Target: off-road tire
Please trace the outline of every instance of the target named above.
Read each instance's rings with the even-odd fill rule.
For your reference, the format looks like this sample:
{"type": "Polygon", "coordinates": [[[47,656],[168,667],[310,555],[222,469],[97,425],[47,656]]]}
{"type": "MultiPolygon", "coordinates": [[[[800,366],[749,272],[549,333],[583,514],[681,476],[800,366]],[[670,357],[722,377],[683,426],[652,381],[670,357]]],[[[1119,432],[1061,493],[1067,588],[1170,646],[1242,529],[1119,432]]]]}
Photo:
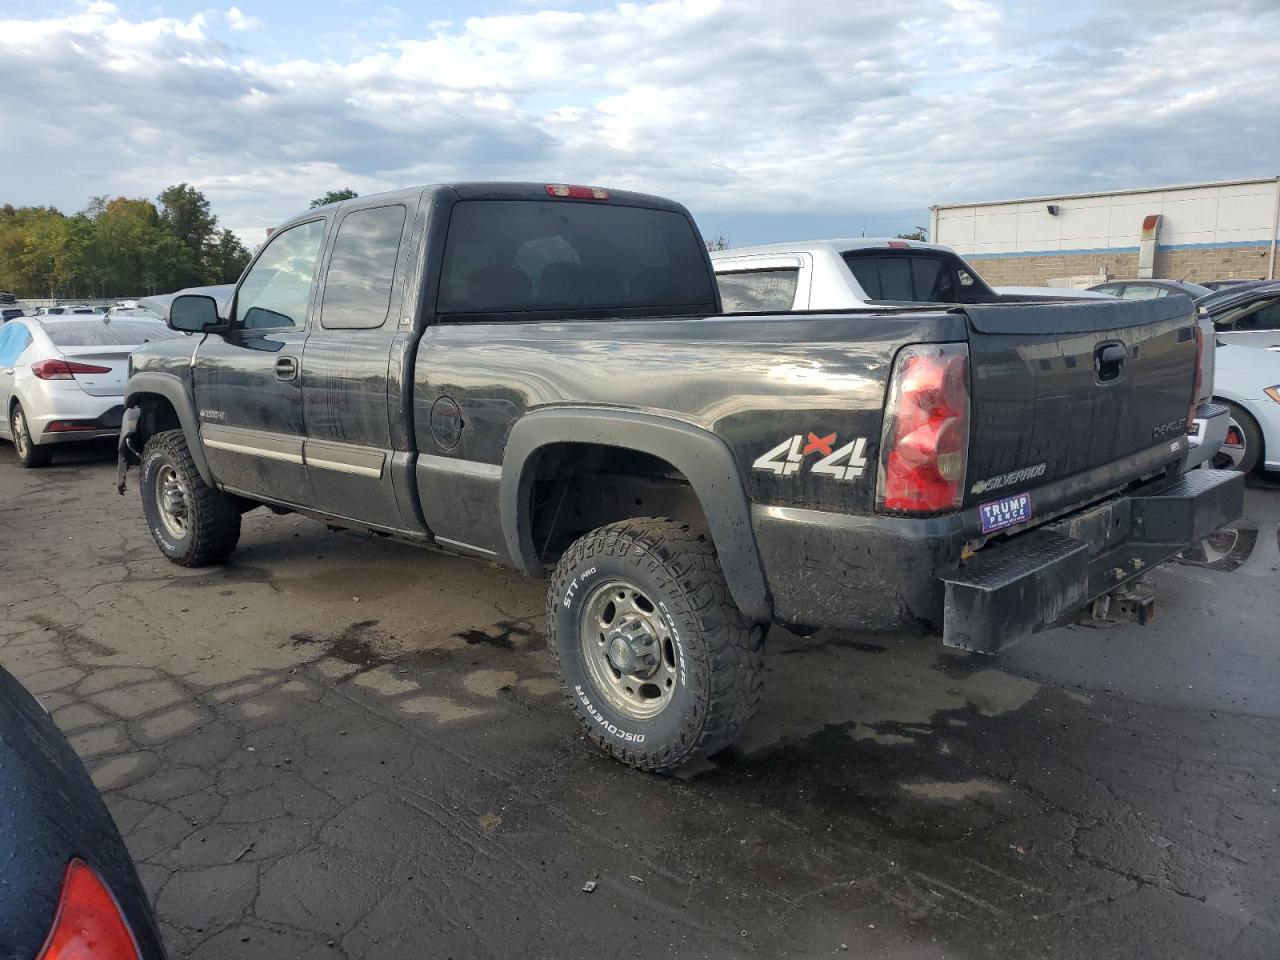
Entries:
{"type": "Polygon", "coordinates": [[[240,534],[240,507],[236,498],[208,486],[196,468],[183,432],[179,429],[155,433],[146,443],[140,465],[140,487],[143,510],[153,537],[162,552],[169,560],[182,566],[199,567],[223,562],[236,547],[240,534]],[[178,537],[168,530],[161,516],[156,494],[157,475],[166,465],[171,466],[185,488],[187,513],[184,536],[178,537]]]}
{"type": "Polygon", "coordinates": [[[15,403],[10,413],[10,430],[16,458],[23,468],[41,468],[51,463],[53,452],[49,445],[39,446],[33,442],[21,403],[15,403]],[[20,430],[22,435],[19,439],[20,430]]]}
{"type": "Polygon", "coordinates": [[[560,559],[548,591],[548,640],[555,667],[572,709],[590,738],[612,757],[641,770],[664,773],[704,759],[732,743],[757,707],[763,683],[763,627],[750,621],[733,603],[710,538],[672,519],[644,518],[622,521],[596,529],[575,541],[560,559]],[[585,663],[581,635],[581,617],[592,587],[612,579],[634,583],[665,609],[679,653],[682,679],[668,704],[657,716],[639,721],[614,708],[595,685],[585,663]]]}

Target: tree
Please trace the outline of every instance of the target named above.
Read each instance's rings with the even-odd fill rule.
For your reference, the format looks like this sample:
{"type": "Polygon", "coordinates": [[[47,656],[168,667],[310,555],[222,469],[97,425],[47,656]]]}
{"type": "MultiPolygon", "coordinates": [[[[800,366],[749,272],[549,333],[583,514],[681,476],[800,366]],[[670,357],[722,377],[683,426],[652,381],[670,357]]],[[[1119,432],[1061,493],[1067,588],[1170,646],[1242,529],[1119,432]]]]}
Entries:
{"type": "Polygon", "coordinates": [[[197,261],[202,261],[206,246],[212,242],[217,222],[210,210],[209,202],[202,192],[184,182],[163,190],[158,197],[160,222],[176,236],[191,252],[197,261]]]}
{"type": "Polygon", "coordinates": [[[358,193],[350,188],[344,188],[339,190],[331,190],[322,196],[311,201],[310,206],[312,209],[332,203],[338,202],[349,199],[353,199],[359,197],[358,193]]]}
{"type": "Polygon", "coordinates": [[[922,226],[917,226],[912,232],[906,233],[901,233],[896,235],[898,239],[924,241],[928,241],[927,228],[922,226]]]}
{"type": "Polygon", "coordinates": [[[708,251],[716,251],[729,250],[731,243],[729,236],[721,230],[714,238],[704,240],[708,251]]]}
{"type": "Polygon", "coordinates": [[[206,260],[206,279],[213,284],[236,283],[251,259],[251,254],[235,234],[230,229],[223,229],[218,236],[217,242],[210,246],[206,260]]]}

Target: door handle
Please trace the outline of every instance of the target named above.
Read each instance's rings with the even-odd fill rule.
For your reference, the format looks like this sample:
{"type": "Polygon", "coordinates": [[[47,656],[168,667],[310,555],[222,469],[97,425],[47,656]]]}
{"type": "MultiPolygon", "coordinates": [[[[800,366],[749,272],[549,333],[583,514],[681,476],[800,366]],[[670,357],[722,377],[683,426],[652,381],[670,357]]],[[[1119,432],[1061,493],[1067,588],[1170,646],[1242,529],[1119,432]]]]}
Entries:
{"type": "Polygon", "coordinates": [[[276,359],[274,367],[276,379],[283,381],[291,381],[296,379],[298,370],[296,358],[284,356],[276,359]]]}

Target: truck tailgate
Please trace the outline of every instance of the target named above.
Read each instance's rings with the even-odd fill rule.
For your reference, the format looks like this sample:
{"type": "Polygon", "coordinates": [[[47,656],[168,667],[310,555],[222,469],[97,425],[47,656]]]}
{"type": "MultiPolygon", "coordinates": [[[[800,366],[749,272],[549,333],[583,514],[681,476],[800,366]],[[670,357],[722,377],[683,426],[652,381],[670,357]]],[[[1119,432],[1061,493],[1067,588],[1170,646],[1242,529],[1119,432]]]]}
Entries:
{"type": "MultiPolygon", "coordinates": [[[[1197,356],[1194,306],[1187,296],[1140,301],[1098,300],[1064,303],[972,305],[963,308],[969,320],[972,391],[971,443],[966,506],[1046,485],[1165,445],[1171,461],[1179,457],[1185,445],[1185,425],[1192,402],[1197,356]]],[[[1133,479],[1108,472],[1110,482],[1133,479]]]]}

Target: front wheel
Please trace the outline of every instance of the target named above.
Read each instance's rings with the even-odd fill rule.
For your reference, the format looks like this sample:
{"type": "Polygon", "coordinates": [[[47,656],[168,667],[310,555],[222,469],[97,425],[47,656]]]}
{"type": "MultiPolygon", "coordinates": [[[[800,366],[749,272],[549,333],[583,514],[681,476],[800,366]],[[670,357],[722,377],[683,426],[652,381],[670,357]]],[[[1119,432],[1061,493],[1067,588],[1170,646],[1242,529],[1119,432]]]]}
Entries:
{"type": "Polygon", "coordinates": [[[166,557],[181,566],[196,567],[222,562],[235,549],[240,533],[240,510],[236,499],[207,485],[196,468],[182,430],[170,430],[155,434],[145,444],[140,469],[140,486],[143,510],[154,539],[166,557]]]}
{"type": "Polygon", "coordinates": [[[1214,456],[1212,461],[1214,468],[1238,471],[1246,474],[1251,473],[1256,469],[1262,457],[1263,440],[1261,432],[1256,422],[1249,413],[1237,405],[1228,401],[1227,405],[1230,410],[1230,415],[1227,436],[1219,450],[1214,456]]]}
{"type": "Polygon", "coordinates": [[[48,465],[52,458],[52,449],[48,446],[37,446],[30,435],[30,429],[21,404],[15,404],[10,415],[11,435],[17,458],[23,468],[38,468],[48,465]]]}
{"type": "Polygon", "coordinates": [[[669,771],[706,757],[733,742],[756,708],[762,687],[764,630],[740,613],[730,596],[711,542],[685,524],[665,519],[636,519],[605,526],[579,538],[559,561],[548,595],[549,645],[570,705],[591,738],[610,755],[637,768],[656,772],[669,771]]]}

